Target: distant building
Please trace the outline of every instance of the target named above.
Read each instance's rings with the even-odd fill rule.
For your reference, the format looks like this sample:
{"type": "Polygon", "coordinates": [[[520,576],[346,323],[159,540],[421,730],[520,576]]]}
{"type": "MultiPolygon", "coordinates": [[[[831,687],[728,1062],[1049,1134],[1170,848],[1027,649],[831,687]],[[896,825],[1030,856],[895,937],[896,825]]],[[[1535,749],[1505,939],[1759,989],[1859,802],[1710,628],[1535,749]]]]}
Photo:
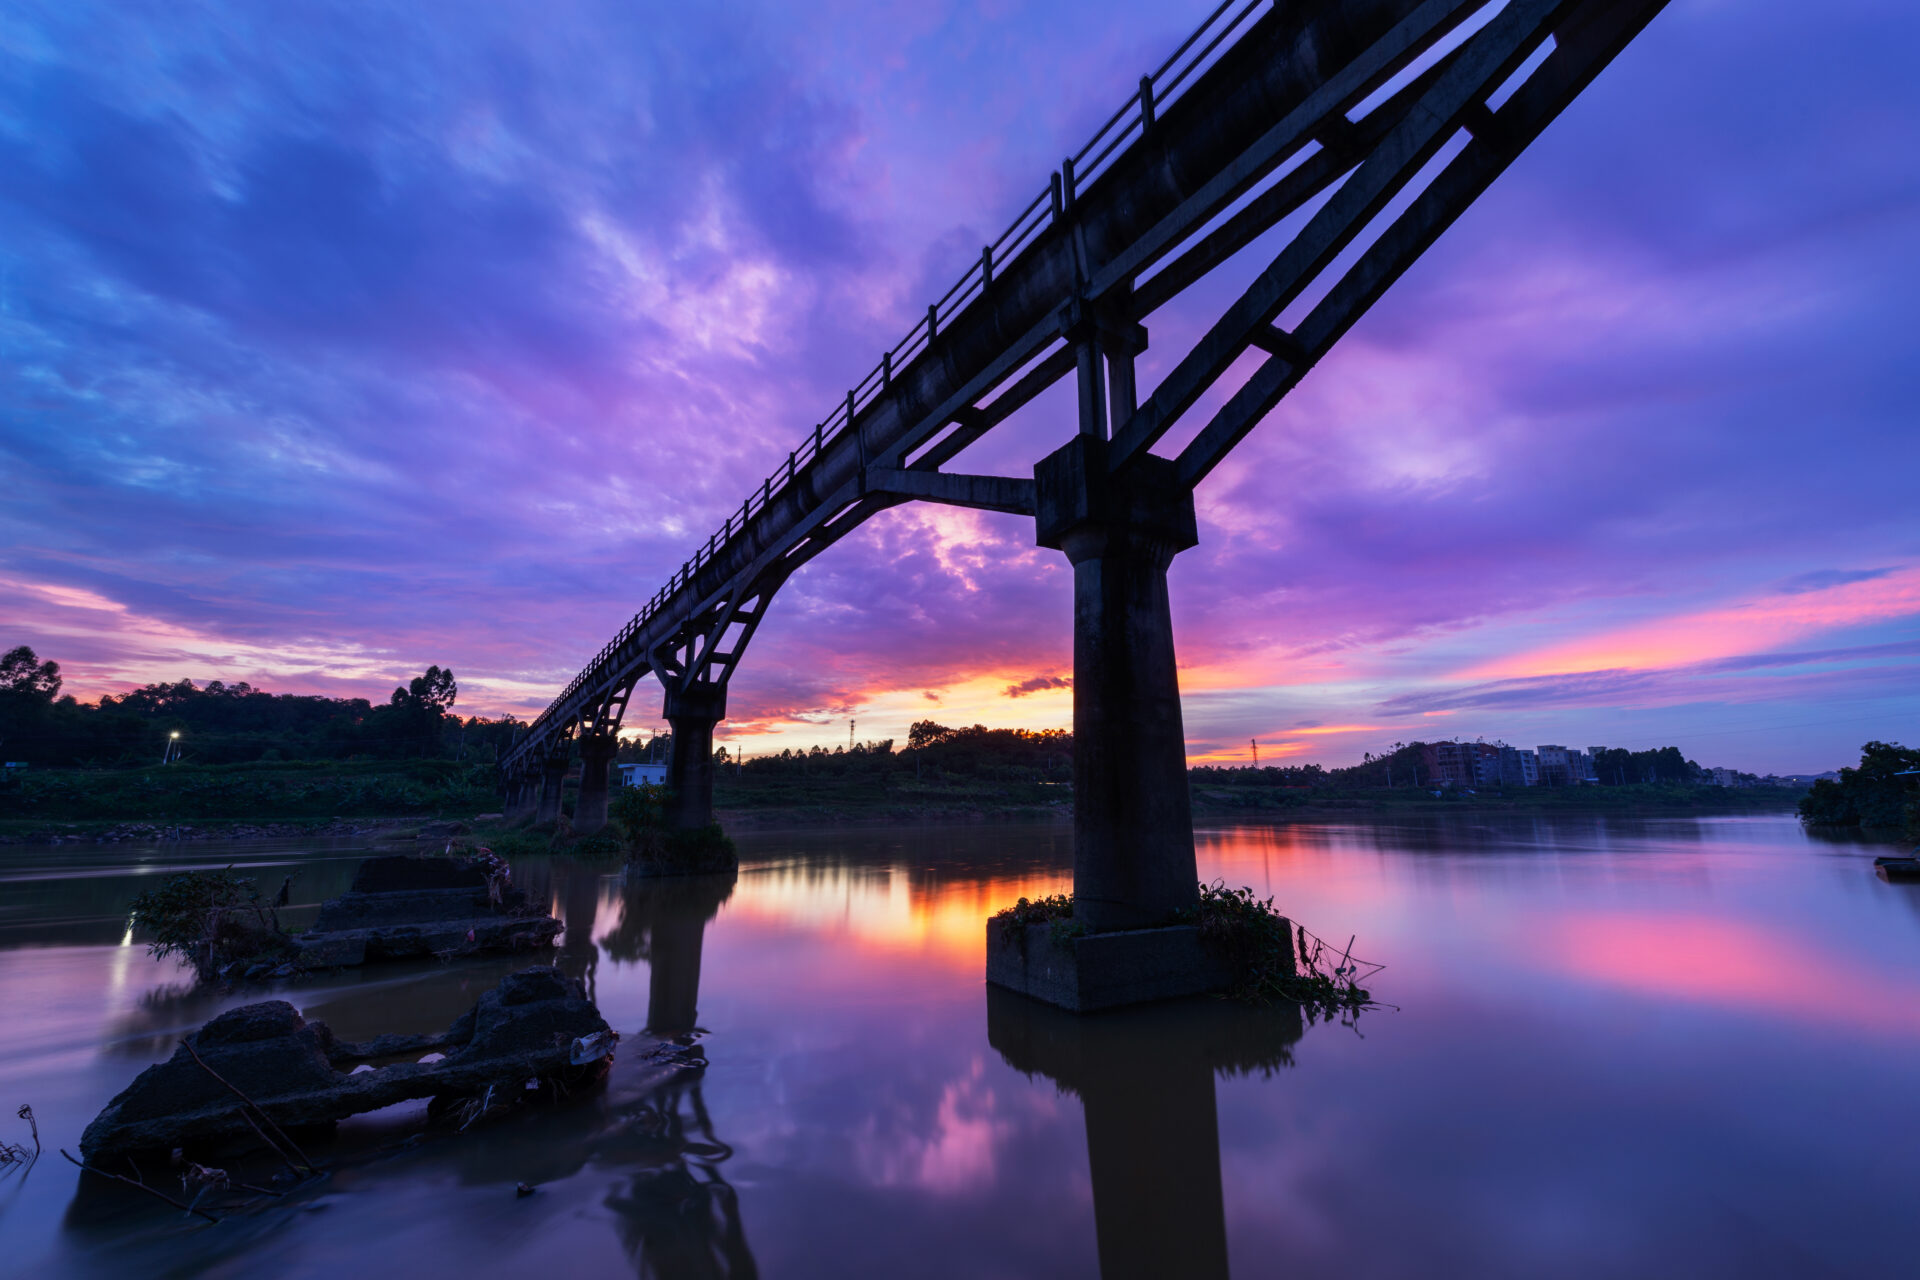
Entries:
{"type": "Polygon", "coordinates": [[[634,786],[642,784],[665,785],[667,769],[666,763],[632,762],[623,762],[617,765],[622,786],[634,786]]]}
{"type": "Polygon", "coordinates": [[[1501,767],[1502,753],[1512,749],[1503,743],[1491,744],[1480,742],[1474,744],[1474,778],[1476,786],[1498,786],[1502,780],[1501,767]]]}
{"type": "Polygon", "coordinates": [[[1430,744],[1431,760],[1430,782],[1435,785],[1473,786],[1477,780],[1476,762],[1478,757],[1477,744],[1450,741],[1430,744]]]}
{"type": "Polygon", "coordinates": [[[1599,785],[1595,765],[1595,760],[1592,754],[1575,751],[1570,751],[1571,772],[1578,783],[1582,785],[1599,785]]]}
{"type": "Polygon", "coordinates": [[[1502,745],[1498,748],[1499,756],[1499,777],[1502,786],[1534,786],[1539,784],[1539,762],[1535,752],[1502,745]]]}
{"type": "Polygon", "coordinates": [[[1537,749],[1539,783],[1546,786],[1562,786],[1573,785],[1576,779],[1573,775],[1569,749],[1563,745],[1541,744],[1537,749]]]}

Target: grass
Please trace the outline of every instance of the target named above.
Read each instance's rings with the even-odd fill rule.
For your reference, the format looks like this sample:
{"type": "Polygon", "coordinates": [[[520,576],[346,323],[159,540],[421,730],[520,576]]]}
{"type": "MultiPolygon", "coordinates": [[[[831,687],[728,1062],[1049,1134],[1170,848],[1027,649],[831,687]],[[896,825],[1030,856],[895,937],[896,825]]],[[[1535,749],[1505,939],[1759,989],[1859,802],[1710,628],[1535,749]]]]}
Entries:
{"type": "Polygon", "coordinates": [[[0,790],[0,822],[15,826],[24,821],[259,822],[296,820],[323,821],[344,817],[469,816],[498,806],[493,768],[442,760],[365,762],[278,762],[212,766],[185,764],[129,770],[29,770],[0,790]]]}

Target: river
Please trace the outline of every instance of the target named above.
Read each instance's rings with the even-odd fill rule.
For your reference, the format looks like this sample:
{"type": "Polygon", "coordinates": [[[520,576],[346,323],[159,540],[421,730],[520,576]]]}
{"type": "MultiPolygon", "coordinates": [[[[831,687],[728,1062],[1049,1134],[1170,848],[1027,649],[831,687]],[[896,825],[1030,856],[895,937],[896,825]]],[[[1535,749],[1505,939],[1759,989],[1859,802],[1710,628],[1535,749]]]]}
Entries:
{"type": "MultiPolygon", "coordinates": [[[[634,882],[559,858],[517,861],[518,881],[567,923],[557,962],[582,978],[620,1031],[694,1029],[709,1065],[696,1084],[649,1091],[636,1064],[619,1059],[604,1092],[401,1148],[424,1104],[346,1122],[330,1148],[335,1171],[289,1198],[209,1226],[81,1175],[57,1155],[117,1091],[216,1011],[266,995],[199,991],[125,935],[125,901],[156,873],[233,863],[309,905],[344,888],[363,849],[295,844],[0,848],[0,1137],[28,1142],[16,1105],[33,1105],[48,1152],[29,1172],[0,1172],[0,1273],[10,1276],[727,1277],[1911,1276],[1920,1265],[1920,1088],[1920,888],[1877,880],[1870,845],[1812,840],[1785,814],[1740,817],[1485,819],[1219,827],[1198,835],[1203,877],[1248,885],[1316,932],[1388,966],[1370,985],[1383,1003],[1349,1026],[1205,999],[1075,1020],[983,985],[983,921],[996,907],[1069,887],[1069,833],[1057,826],[1004,825],[744,834],[738,880],[634,882]]],[[[348,1038],[442,1028],[519,960],[381,967],[268,987],[348,1038]]]]}

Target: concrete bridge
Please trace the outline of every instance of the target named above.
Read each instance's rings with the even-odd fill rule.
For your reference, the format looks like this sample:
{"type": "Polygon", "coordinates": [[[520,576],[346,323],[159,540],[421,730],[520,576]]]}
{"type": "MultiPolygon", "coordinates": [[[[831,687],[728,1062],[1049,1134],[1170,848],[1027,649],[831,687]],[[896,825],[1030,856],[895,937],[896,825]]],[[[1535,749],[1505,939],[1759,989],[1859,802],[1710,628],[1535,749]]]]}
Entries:
{"type": "Polygon", "coordinates": [[[1153,927],[1195,900],[1196,874],[1167,580],[1173,558],[1197,542],[1193,490],[1665,4],[1652,0],[1228,0],[1060,167],[996,242],[803,440],[529,727],[502,761],[510,813],[546,822],[559,816],[562,781],[576,754],[584,767],[573,827],[583,833],[604,825],[615,736],[640,680],[658,678],[675,745],[669,772],[674,826],[711,822],[713,728],[725,715],[728,684],[783,582],[875,513],[907,501],[928,501],[1030,516],[1038,545],[1061,551],[1074,567],[1075,916],[1094,932],[1153,927]],[[1148,395],[1134,378],[1150,316],[1284,219],[1318,202],[1310,217],[1148,395]],[[1078,385],[1077,417],[1027,478],[956,474],[942,466],[1064,377],[1078,385]],[[1152,451],[1248,351],[1262,362],[1176,453],[1152,451]]]}

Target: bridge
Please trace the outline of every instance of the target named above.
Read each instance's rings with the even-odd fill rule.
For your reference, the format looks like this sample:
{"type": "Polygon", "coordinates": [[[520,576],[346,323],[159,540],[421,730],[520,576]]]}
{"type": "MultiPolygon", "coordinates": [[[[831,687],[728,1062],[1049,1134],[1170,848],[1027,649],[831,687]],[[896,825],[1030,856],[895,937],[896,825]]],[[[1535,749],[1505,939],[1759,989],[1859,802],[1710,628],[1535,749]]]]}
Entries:
{"type": "Polygon", "coordinates": [[[584,767],[573,828],[582,834],[604,826],[616,732],[641,679],[657,678],[673,735],[669,822],[690,829],[712,821],[713,729],[725,716],[727,687],[782,583],[874,514],[907,501],[929,501],[1032,517],[1037,545],[1062,551],[1073,567],[1076,918],[1095,933],[1156,926],[1195,901],[1196,873],[1167,577],[1174,556],[1197,543],[1193,490],[1665,5],[1653,0],[1226,0],[1053,175],[1001,236],[833,408],[531,724],[501,761],[510,815],[547,822],[559,817],[562,781],[576,754],[584,767]],[[1151,315],[1295,213],[1299,229],[1148,394],[1134,376],[1151,315]],[[1026,478],[954,473],[945,465],[1062,378],[1078,386],[1076,421],[1026,478]],[[1261,362],[1202,424],[1187,418],[1248,351],[1261,362]],[[1173,429],[1198,427],[1182,447],[1154,452],[1173,429]]]}

